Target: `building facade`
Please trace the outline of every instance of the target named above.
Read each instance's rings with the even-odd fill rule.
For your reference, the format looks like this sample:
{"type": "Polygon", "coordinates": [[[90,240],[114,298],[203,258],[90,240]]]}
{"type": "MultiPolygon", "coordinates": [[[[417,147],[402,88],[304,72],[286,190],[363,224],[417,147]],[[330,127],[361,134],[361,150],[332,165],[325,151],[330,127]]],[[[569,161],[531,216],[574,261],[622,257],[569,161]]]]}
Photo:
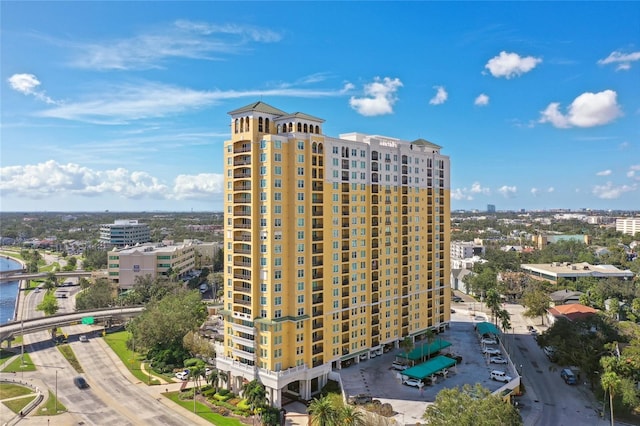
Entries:
{"type": "Polygon", "coordinates": [[[173,274],[179,279],[195,269],[196,257],[196,244],[190,241],[180,244],[168,242],[144,244],[129,248],[120,249],[116,248],[108,252],[108,276],[110,280],[117,284],[120,290],[125,290],[133,288],[136,277],[144,277],[149,274],[152,279],[161,276],[168,277],[173,274]]]}
{"type": "Polygon", "coordinates": [[[638,233],[640,233],[640,218],[616,218],[616,231],[621,232],[628,235],[634,236],[638,233]]]}
{"type": "Polygon", "coordinates": [[[149,226],[143,223],[139,223],[138,220],[117,220],[112,224],[102,224],[100,227],[100,242],[103,246],[112,247],[119,247],[132,246],[136,244],[143,244],[151,241],[151,236],[149,226]]]}
{"type": "Polygon", "coordinates": [[[258,379],[266,388],[269,402],[279,408],[284,392],[309,400],[326,384],[329,372],[397,345],[405,337],[420,338],[430,329],[443,329],[450,319],[449,251],[450,195],[449,158],[440,153],[441,147],[421,139],[411,142],[380,136],[351,133],[334,138],[322,134],[323,120],[304,113],[290,114],[259,101],[229,113],[231,117],[231,139],[225,142],[224,301],[225,338],[224,353],[217,356],[217,367],[229,373],[231,387],[239,389],[243,382],[258,379]]]}

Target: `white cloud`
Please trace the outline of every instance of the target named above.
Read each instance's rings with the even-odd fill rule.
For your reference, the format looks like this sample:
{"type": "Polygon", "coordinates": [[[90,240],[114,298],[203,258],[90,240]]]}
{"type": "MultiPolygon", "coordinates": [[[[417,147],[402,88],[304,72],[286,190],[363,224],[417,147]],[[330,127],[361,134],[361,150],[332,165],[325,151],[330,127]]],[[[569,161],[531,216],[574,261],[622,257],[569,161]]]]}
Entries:
{"type": "Polygon", "coordinates": [[[223,187],[224,175],[209,173],[210,174],[187,175],[180,175],[176,177],[173,190],[175,199],[187,199],[206,198],[214,194],[223,192],[223,187]]]}
{"type": "Polygon", "coordinates": [[[640,173],[637,174],[636,172],[640,172],[640,165],[631,165],[629,169],[626,174],[626,176],[632,179],[639,180],[640,180],[640,173]]]}
{"type": "Polygon", "coordinates": [[[517,187],[515,186],[510,186],[504,185],[498,189],[498,192],[504,196],[506,198],[514,198],[516,195],[517,191],[517,187]]]}
{"type": "Polygon", "coordinates": [[[624,53],[619,51],[615,51],[610,53],[608,57],[598,60],[597,63],[601,65],[613,64],[617,64],[616,71],[623,70],[630,70],[632,62],[640,60],[640,52],[624,53]]]}
{"type": "Polygon", "coordinates": [[[537,58],[530,56],[522,57],[516,53],[509,53],[502,51],[499,55],[490,59],[485,66],[495,78],[504,77],[508,79],[517,76],[519,76],[530,71],[535,68],[537,64],[542,62],[542,58],[537,58]]]}
{"type": "Polygon", "coordinates": [[[234,99],[248,97],[254,98],[262,96],[284,96],[310,98],[344,96],[353,86],[349,83],[345,83],[343,87],[336,89],[315,89],[288,87],[267,90],[227,91],[200,91],[186,88],[153,83],[134,85],[108,87],[102,91],[93,91],[88,99],[74,102],[70,102],[39,112],[39,116],[88,122],[99,124],[122,124],[144,119],[163,117],[205,107],[227,99],[234,99]]]}
{"type": "Polygon", "coordinates": [[[537,197],[539,193],[540,190],[539,189],[534,187],[535,188],[531,188],[531,194],[535,197],[537,197]]]}
{"type": "Polygon", "coordinates": [[[445,103],[448,98],[448,94],[443,86],[434,86],[433,88],[437,91],[433,98],[430,99],[429,104],[434,105],[439,105],[445,103]]]}
{"type": "Polygon", "coordinates": [[[553,187],[549,187],[547,190],[548,193],[553,193],[555,190],[555,188],[553,187]]]}
{"type": "Polygon", "coordinates": [[[208,23],[179,20],[170,26],[127,38],[106,40],[99,42],[76,43],[71,47],[79,51],[71,65],[81,68],[104,70],[122,70],[159,68],[166,59],[176,58],[215,60],[222,56],[236,54],[250,43],[267,43],[276,42],[281,39],[281,35],[271,30],[243,25],[217,25],[208,23]]]}
{"type": "Polygon", "coordinates": [[[632,192],[638,190],[638,184],[635,183],[631,185],[625,185],[614,186],[612,182],[608,182],[604,185],[597,185],[592,188],[592,193],[599,198],[604,199],[617,199],[623,194],[627,192],[632,192]]]}
{"type": "Polygon", "coordinates": [[[72,163],[62,164],[52,160],[37,164],[20,166],[9,166],[0,168],[0,194],[35,199],[41,199],[66,195],[75,195],[89,197],[116,195],[128,199],[152,198],[157,199],[195,199],[222,192],[223,176],[215,174],[179,175],[175,180],[173,189],[162,183],[159,179],[143,171],[132,171],[122,168],[106,170],[95,170],[72,163]]]}
{"type": "Polygon", "coordinates": [[[596,173],[596,176],[608,176],[612,174],[612,171],[608,169],[596,173]]]}
{"type": "Polygon", "coordinates": [[[459,188],[455,189],[451,192],[451,198],[457,200],[464,200],[469,201],[473,200],[473,197],[467,193],[466,189],[462,189],[459,188]]]}
{"type": "Polygon", "coordinates": [[[361,98],[351,97],[350,102],[350,106],[360,114],[366,116],[373,116],[389,114],[393,113],[393,106],[397,100],[396,91],[403,86],[402,82],[397,78],[392,79],[388,77],[381,79],[377,76],[373,82],[365,85],[364,90],[366,96],[361,98]]]}
{"type": "Polygon", "coordinates": [[[42,84],[41,83],[34,74],[20,73],[22,74],[15,74],[9,77],[8,81],[12,89],[26,95],[30,95],[48,104],[55,104],[57,102],[47,96],[44,91],[39,91],[35,89],[42,84]]]}
{"type": "Polygon", "coordinates": [[[489,96],[483,93],[476,97],[476,98],[474,101],[474,105],[479,106],[485,106],[489,104],[489,96]]]}
{"type": "Polygon", "coordinates": [[[623,114],[617,102],[617,93],[611,89],[596,93],[586,92],[576,97],[568,109],[568,114],[563,114],[559,108],[560,104],[556,102],[549,104],[545,110],[541,112],[540,123],[550,123],[555,127],[559,128],[582,127],[590,127],[608,124],[623,114]]]}
{"type": "Polygon", "coordinates": [[[475,193],[481,193],[486,195],[490,195],[491,192],[489,188],[486,187],[482,187],[480,183],[478,182],[474,182],[471,187],[470,192],[475,193]]]}

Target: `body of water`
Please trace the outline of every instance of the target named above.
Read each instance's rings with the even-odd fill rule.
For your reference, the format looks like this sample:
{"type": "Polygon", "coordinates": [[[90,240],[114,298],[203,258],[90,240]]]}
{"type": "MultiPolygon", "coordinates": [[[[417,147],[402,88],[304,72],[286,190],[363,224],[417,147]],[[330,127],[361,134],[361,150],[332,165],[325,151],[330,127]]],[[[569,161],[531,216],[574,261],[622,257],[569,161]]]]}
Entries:
{"type": "MultiPolygon", "coordinates": [[[[14,320],[16,303],[19,290],[19,281],[10,281],[6,282],[0,282],[0,325],[1,325],[14,320]]],[[[2,256],[0,259],[0,271],[19,269],[22,267],[20,263],[2,256]]]]}

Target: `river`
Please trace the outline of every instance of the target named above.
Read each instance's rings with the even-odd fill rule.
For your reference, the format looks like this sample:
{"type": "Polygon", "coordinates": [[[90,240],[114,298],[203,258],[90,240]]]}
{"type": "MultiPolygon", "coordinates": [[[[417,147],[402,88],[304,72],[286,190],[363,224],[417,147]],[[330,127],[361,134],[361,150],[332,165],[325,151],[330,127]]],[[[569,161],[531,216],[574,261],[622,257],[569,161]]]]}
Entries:
{"type": "MultiPolygon", "coordinates": [[[[1,325],[14,320],[16,303],[19,289],[19,281],[9,281],[5,282],[0,282],[0,325],[1,325]]],[[[0,257],[0,271],[20,269],[22,266],[19,262],[9,259],[4,256],[0,257]]]]}

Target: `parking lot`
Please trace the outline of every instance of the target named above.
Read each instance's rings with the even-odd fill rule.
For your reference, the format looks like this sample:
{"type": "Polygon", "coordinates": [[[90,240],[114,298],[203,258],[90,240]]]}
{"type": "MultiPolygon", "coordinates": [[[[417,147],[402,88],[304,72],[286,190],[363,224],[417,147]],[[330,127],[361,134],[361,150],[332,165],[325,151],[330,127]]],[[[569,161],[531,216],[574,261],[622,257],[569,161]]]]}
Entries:
{"type": "MultiPolygon", "coordinates": [[[[435,337],[451,342],[451,346],[442,350],[443,353],[452,353],[462,356],[462,363],[450,368],[446,378],[438,376],[435,384],[419,388],[403,385],[400,372],[391,367],[392,362],[403,352],[398,348],[369,360],[359,362],[341,370],[340,373],[346,395],[368,394],[384,403],[390,403],[397,414],[394,417],[399,424],[414,424],[422,421],[421,417],[428,403],[433,402],[440,389],[478,383],[493,392],[505,384],[490,379],[490,371],[495,370],[502,370],[512,377],[518,376],[511,363],[501,365],[489,364],[488,357],[482,354],[482,348],[474,328],[474,318],[466,311],[459,310],[451,315],[451,327],[435,337]]],[[[424,340],[416,343],[418,345],[426,343],[424,340]]],[[[506,357],[505,351],[501,354],[506,357]]]]}

